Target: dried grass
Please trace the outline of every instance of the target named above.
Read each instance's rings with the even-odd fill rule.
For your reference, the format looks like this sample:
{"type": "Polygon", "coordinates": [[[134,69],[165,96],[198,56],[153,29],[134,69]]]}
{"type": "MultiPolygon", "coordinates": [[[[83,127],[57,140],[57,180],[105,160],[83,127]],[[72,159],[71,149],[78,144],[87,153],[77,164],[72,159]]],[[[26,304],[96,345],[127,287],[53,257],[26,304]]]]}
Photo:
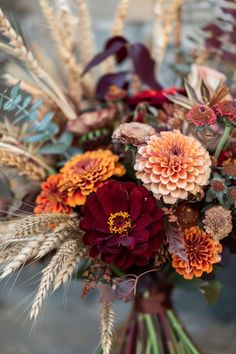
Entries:
{"type": "Polygon", "coordinates": [[[112,349],[113,338],[114,334],[114,312],[110,303],[103,303],[101,306],[101,316],[100,320],[101,338],[101,345],[103,352],[103,354],[110,354],[112,349]]]}
{"type": "Polygon", "coordinates": [[[42,68],[35,58],[32,52],[27,49],[20,35],[18,35],[0,8],[0,33],[4,35],[8,39],[9,43],[7,44],[0,41],[0,49],[12,56],[20,60],[28,69],[32,75],[37,84],[47,95],[53,99],[65,114],[68,118],[73,119],[77,117],[73,109],[64,94],[47,72],[44,70],[42,68]]]}

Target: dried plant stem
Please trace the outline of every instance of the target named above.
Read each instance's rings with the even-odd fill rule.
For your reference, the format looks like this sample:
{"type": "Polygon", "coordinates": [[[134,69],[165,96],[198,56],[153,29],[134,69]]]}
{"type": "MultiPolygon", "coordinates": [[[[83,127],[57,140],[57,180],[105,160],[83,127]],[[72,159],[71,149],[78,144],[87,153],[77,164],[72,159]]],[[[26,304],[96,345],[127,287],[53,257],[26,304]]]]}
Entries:
{"type": "Polygon", "coordinates": [[[61,284],[66,284],[71,277],[72,275],[75,271],[80,262],[85,255],[86,254],[86,250],[87,249],[83,248],[75,252],[73,251],[71,255],[63,265],[61,269],[55,278],[53,287],[53,291],[60,287],[61,284]]]}
{"type": "Polygon", "coordinates": [[[52,283],[57,273],[61,268],[66,260],[70,257],[72,253],[76,251],[77,247],[77,243],[76,240],[69,240],[64,243],[58,251],[51,260],[47,267],[42,271],[43,274],[41,279],[40,284],[33,303],[30,315],[30,319],[36,319],[39,313],[42,306],[43,302],[47,296],[50,289],[52,283]]]}
{"type": "Polygon", "coordinates": [[[114,312],[110,303],[103,303],[101,306],[101,317],[100,321],[101,335],[101,345],[103,352],[103,354],[110,354],[112,349],[113,338],[114,332],[114,312]]]}
{"type": "Polygon", "coordinates": [[[96,52],[94,34],[93,35],[91,20],[87,2],[86,0],[76,0],[78,6],[79,22],[79,44],[80,56],[82,64],[85,65],[93,58],[96,52]]]}
{"type": "Polygon", "coordinates": [[[154,11],[155,18],[154,22],[153,33],[153,57],[159,65],[159,69],[165,55],[166,49],[171,40],[173,32],[175,34],[175,44],[176,46],[180,44],[181,34],[181,24],[180,17],[183,0],[168,0],[170,1],[162,0],[156,0],[154,11]]]}
{"type": "Polygon", "coordinates": [[[71,216],[64,214],[58,214],[42,213],[44,214],[34,215],[34,214],[26,217],[21,220],[16,222],[11,225],[12,229],[11,236],[13,238],[20,238],[29,236],[42,233],[46,234],[53,231],[58,226],[62,224],[63,226],[69,222],[69,226],[70,224],[71,216]]]}
{"type": "Polygon", "coordinates": [[[69,90],[74,93],[73,97],[76,97],[76,101],[79,103],[81,99],[82,91],[81,85],[81,81],[80,77],[82,72],[82,69],[80,65],[77,61],[71,49],[72,46],[70,36],[66,41],[63,33],[64,29],[54,12],[53,7],[49,4],[47,0],[41,0],[40,3],[41,9],[51,33],[53,39],[56,45],[68,73],[69,90]]]}
{"type": "Polygon", "coordinates": [[[44,239],[44,235],[38,235],[36,239],[29,242],[27,244],[21,251],[21,252],[12,259],[10,263],[6,265],[0,278],[2,279],[11,274],[21,267],[23,265],[29,260],[33,258],[37,253],[41,243],[44,239]]]}
{"type": "Polygon", "coordinates": [[[16,152],[14,147],[10,148],[9,150],[8,145],[10,144],[0,143],[0,165],[7,167],[14,168],[18,170],[19,175],[23,175],[34,181],[40,181],[45,179],[46,177],[45,169],[26,155],[26,154],[22,153],[22,149],[20,153],[18,151],[16,152]]]}
{"type": "MultiPolygon", "coordinates": [[[[122,36],[124,31],[125,24],[127,16],[130,3],[131,0],[120,0],[116,13],[114,21],[111,32],[111,36],[122,36]]],[[[103,74],[110,73],[114,71],[115,64],[115,60],[114,57],[110,57],[102,63],[102,70],[103,74]]]]}
{"type": "Polygon", "coordinates": [[[41,89],[49,95],[57,104],[65,114],[69,118],[73,119],[76,118],[75,114],[71,106],[63,93],[48,73],[44,71],[35,58],[32,52],[27,49],[20,35],[18,35],[0,8],[0,33],[4,35],[9,41],[9,44],[0,43],[0,49],[13,56],[20,60],[29,70],[37,84],[39,85],[41,89]]]}

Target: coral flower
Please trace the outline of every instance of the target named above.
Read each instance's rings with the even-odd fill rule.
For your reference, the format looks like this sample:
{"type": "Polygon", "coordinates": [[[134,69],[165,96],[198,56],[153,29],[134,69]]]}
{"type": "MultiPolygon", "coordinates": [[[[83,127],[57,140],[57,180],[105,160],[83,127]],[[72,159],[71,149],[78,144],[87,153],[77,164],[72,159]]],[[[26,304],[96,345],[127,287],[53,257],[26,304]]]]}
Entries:
{"type": "Polygon", "coordinates": [[[113,175],[120,176],[125,175],[125,169],[122,164],[118,163],[119,156],[114,154],[109,150],[98,150],[94,151],[89,151],[83,154],[74,156],[71,160],[69,160],[61,170],[63,177],[60,184],[60,191],[67,191],[68,195],[67,203],[72,207],[84,204],[88,195],[92,193],[113,175]]]}
{"type": "Polygon", "coordinates": [[[135,166],[136,171],[136,176],[141,179],[147,189],[151,190],[156,198],[160,199],[162,196],[165,203],[173,204],[179,199],[187,199],[189,193],[196,195],[200,190],[201,186],[207,185],[211,170],[211,162],[209,154],[195,138],[182,135],[177,129],[172,132],[161,131],[160,136],[153,135],[149,138],[148,144],[139,148],[137,154],[135,166]]]}
{"type": "Polygon", "coordinates": [[[195,104],[187,114],[185,118],[196,126],[214,125],[216,123],[217,117],[213,109],[210,107],[206,105],[202,104],[195,104]]]}
{"type": "Polygon", "coordinates": [[[230,100],[224,100],[226,101],[222,101],[215,105],[213,108],[217,115],[218,116],[226,118],[227,121],[232,122],[233,122],[234,119],[236,119],[236,101],[230,100]]]}
{"type": "Polygon", "coordinates": [[[208,273],[212,272],[213,268],[213,264],[220,262],[221,259],[220,254],[222,250],[222,246],[219,242],[214,240],[204,231],[197,227],[191,227],[193,228],[186,229],[183,233],[183,238],[185,246],[186,256],[187,254],[187,260],[181,259],[178,255],[172,254],[172,265],[175,269],[178,274],[182,275],[186,279],[191,279],[195,276],[196,277],[201,277],[204,272],[208,273]]]}
{"type": "Polygon", "coordinates": [[[161,246],[164,239],[163,218],[163,212],[157,207],[155,198],[142,186],[138,186],[131,182],[127,182],[109,181],[89,197],[82,209],[83,218],[80,223],[81,229],[85,231],[83,239],[85,244],[91,246],[90,254],[93,258],[101,255],[102,260],[108,264],[113,263],[118,269],[126,269],[133,265],[142,266],[148,263],[150,259],[161,246]]]}
{"type": "Polygon", "coordinates": [[[60,191],[59,187],[60,181],[61,183],[62,178],[61,174],[55,174],[57,175],[52,175],[48,177],[47,181],[43,182],[41,187],[42,189],[36,200],[36,206],[34,210],[35,214],[44,213],[64,213],[68,214],[72,212],[72,208],[66,204],[67,197],[67,193],[60,191]]]}

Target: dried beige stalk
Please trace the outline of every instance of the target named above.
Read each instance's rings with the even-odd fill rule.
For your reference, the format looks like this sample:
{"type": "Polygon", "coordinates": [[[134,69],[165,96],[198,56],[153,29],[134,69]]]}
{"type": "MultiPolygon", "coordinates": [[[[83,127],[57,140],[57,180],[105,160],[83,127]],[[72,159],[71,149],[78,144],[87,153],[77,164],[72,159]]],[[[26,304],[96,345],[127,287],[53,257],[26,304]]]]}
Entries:
{"type": "Polygon", "coordinates": [[[90,15],[88,7],[87,2],[86,0],[76,0],[78,6],[79,24],[79,44],[80,56],[82,64],[85,65],[93,58],[96,53],[95,41],[93,32],[92,27],[90,15]]]}
{"type": "Polygon", "coordinates": [[[45,179],[46,177],[45,169],[40,166],[27,156],[20,153],[17,153],[13,151],[5,150],[0,146],[0,165],[7,167],[14,168],[18,171],[19,175],[22,175],[27,177],[32,180],[36,181],[40,181],[45,179]]]}
{"type": "Polygon", "coordinates": [[[48,95],[53,99],[65,114],[68,118],[72,119],[76,118],[76,114],[64,94],[51,77],[39,64],[35,58],[32,52],[27,49],[20,35],[18,35],[0,8],[0,33],[6,37],[10,43],[7,44],[0,41],[0,49],[14,57],[20,60],[28,69],[32,75],[38,86],[48,95]]]}
{"type": "Polygon", "coordinates": [[[46,234],[50,232],[54,229],[59,225],[64,224],[68,222],[70,226],[70,222],[72,218],[70,215],[62,214],[58,214],[42,213],[44,214],[31,215],[26,217],[19,221],[17,221],[11,225],[12,230],[11,234],[11,238],[15,239],[29,236],[43,233],[46,234]]]}
{"type": "Polygon", "coordinates": [[[0,277],[0,279],[2,279],[16,271],[18,269],[31,259],[36,255],[41,244],[45,237],[44,235],[38,235],[35,239],[27,243],[25,247],[22,248],[19,254],[18,254],[4,267],[3,272],[0,277]]]}
{"type": "Polygon", "coordinates": [[[68,282],[72,275],[75,271],[83,257],[85,256],[86,252],[86,248],[82,248],[81,250],[77,250],[77,252],[72,251],[72,253],[70,257],[67,258],[69,259],[65,262],[55,278],[53,287],[53,291],[60,287],[61,284],[65,284],[64,285],[68,282]]]}
{"type": "Polygon", "coordinates": [[[77,248],[77,244],[76,240],[68,240],[62,245],[58,251],[51,260],[47,267],[42,271],[43,274],[41,279],[40,284],[33,303],[30,315],[30,319],[36,319],[39,313],[43,303],[48,294],[53,281],[57,273],[61,268],[66,260],[70,257],[73,252],[76,252],[77,248]]]}
{"type": "MultiPolygon", "coordinates": [[[[111,32],[111,36],[122,36],[124,31],[125,24],[127,17],[129,7],[130,3],[131,0],[120,0],[115,16],[115,17],[111,32]]],[[[109,57],[102,65],[102,70],[104,74],[113,72],[115,67],[115,61],[114,57],[109,57]]]]}
{"type": "Polygon", "coordinates": [[[19,253],[22,249],[24,247],[24,243],[22,242],[18,242],[18,243],[13,245],[5,250],[5,251],[0,254],[0,264],[7,263],[12,260],[15,256],[19,254],[19,253]]]}
{"type": "Polygon", "coordinates": [[[106,302],[101,305],[101,316],[100,320],[101,338],[101,345],[103,352],[103,354],[110,354],[112,349],[113,338],[114,334],[114,312],[112,308],[111,304],[106,302]]]}

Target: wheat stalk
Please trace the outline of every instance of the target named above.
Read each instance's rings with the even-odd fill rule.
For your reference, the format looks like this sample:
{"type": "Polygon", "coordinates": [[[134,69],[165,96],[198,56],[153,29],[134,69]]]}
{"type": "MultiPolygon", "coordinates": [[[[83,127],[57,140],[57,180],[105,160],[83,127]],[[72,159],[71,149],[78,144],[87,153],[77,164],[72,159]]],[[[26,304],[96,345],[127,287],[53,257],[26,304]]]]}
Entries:
{"type": "Polygon", "coordinates": [[[76,224],[71,226],[69,222],[62,224],[55,228],[51,234],[46,235],[46,239],[42,244],[40,247],[36,256],[37,259],[41,258],[47,254],[49,252],[59,246],[68,239],[70,238],[71,239],[76,236],[78,239],[78,229],[79,225],[76,224]]]}
{"type": "Polygon", "coordinates": [[[71,253],[76,251],[77,247],[77,243],[76,240],[68,240],[62,245],[58,251],[51,260],[47,267],[42,271],[43,274],[41,279],[40,284],[33,303],[30,315],[30,319],[36,319],[39,313],[42,306],[43,302],[47,296],[50,289],[52,283],[57,273],[61,268],[66,260],[70,257],[71,253]]]}
{"type": "Polygon", "coordinates": [[[12,260],[22,249],[24,245],[24,243],[20,242],[8,248],[3,252],[0,255],[0,264],[6,263],[12,260]]]}
{"type": "Polygon", "coordinates": [[[103,354],[110,354],[111,352],[113,340],[114,332],[114,312],[110,303],[106,302],[101,304],[100,326],[101,334],[101,345],[103,352],[103,354]]]}
{"type": "Polygon", "coordinates": [[[95,54],[96,50],[95,49],[95,44],[94,35],[92,29],[91,20],[89,11],[86,0],[76,0],[77,4],[78,4],[79,24],[79,42],[80,56],[82,64],[85,65],[92,59],[95,54]]]}
{"type": "MultiPolygon", "coordinates": [[[[130,3],[131,0],[120,0],[116,13],[113,25],[112,24],[111,36],[122,36],[123,34],[126,20],[130,3]]],[[[113,72],[115,65],[115,60],[113,56],[105,60],[102,64],[102,70],[103,74],[109,73],[113,72]]]]}
{"type": "Polygon", "coordinates": [[[77,252],[73,251],[72,250],[71,255],[66,262],[65,262],[55,278],[53,287],[53,291],[60,287],[61,284],[66,284],[71,277],[80,262],[86,253],[86,248],[82,248],[77,250],[77,252]]]}
{"type": "Polygon", "coordinates": [[[15,256],[10,262],[10,263],[5,266],[3,270],[3,272],[0,277],[2,279],[11,274],[21,267],[23,265],[30,259],[31,259],[36,255],[41,244],[45,237],[44,235],[38,235],[37,238],[27,243],[27,245],[21,249],[20,253],[15,256]]]}
{"type": "Polygon", "coordinates": [[[18,154],[12,151],[1,149],[1,146],[0,149],[0,165],[7,167],[18,169],[17,170],[19,174],[27,177],[32,180],[36,181],[40,181],[45,179],[46,177],[45,169],[44,169],[36,164],[26,156],[22,154],[18,154]]]}
{"type": "Polygon", "coordinates": [[[44,213],[42,214],[38,214],[34,215],[34,214],[26,217],[21,220],[16,222],[11,226],[13,229],[11,233],[11,237],[16,238],[20,238],[43,233],[45,234],[50,232],[58,226],[62,224],[69,223],[72,218],[72,216],[64,214],[56,214],[44,213]]]}
{"type": "Polygon", "coordinates": [[[27,67],[35,81],[44,92],[52,98],[65,114],[68,118],[73,119],[77,117],[74,111],[64,94],[51,77],[39,64],[35,58],[32,52],[27,49],[23,41],[22,37],[18,34],[16,32],[4,14],[0,8],[0,33],[4,35],[10,42],[7,44],[0,42],[0,48],[8,54],[18,59],[27,67]]]}

